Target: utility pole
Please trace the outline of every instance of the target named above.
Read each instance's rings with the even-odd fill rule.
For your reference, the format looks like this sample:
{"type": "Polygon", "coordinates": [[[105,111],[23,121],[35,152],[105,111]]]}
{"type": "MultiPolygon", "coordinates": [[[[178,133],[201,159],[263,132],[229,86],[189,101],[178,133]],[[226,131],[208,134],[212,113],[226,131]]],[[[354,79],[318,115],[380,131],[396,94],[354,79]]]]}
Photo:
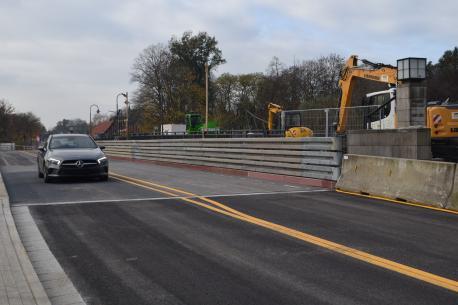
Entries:
{"type": "Polygon", "coordinates": [[[205,131],[207,134],[208,130],[208,62],[206,62],[205,65],[205,78],[206,96],[206,107],[205,124],[205,131]]]}
{"type": "Polygon", "coordinates": [[[126,109],[126,138],[128,141],[129,135],[129,105],[128,96],[128,92],[122,95],[125,96],[126,100],[125,99],[126,109]]]}

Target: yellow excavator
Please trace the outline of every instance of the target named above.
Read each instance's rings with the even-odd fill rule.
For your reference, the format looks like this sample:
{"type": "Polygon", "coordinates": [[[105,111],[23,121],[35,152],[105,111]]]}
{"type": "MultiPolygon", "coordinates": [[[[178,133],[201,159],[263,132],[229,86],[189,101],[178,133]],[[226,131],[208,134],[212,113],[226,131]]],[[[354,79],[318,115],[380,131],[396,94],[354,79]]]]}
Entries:
{"type": "MultiPolygon", "coordinates": [[[[352,95],[355,83],[357,79],[364,79],[387,84],[387,91],[379,94],[384,94],[388,93],[389,97],[385,104],[390,103],[390,106],[395,104],[395,90],[388,90],[397,86],[397,68],[393,66],[380,63],[373,63],[367,60],[361,60],[362,65],[359,64],[359,58],[355,55],[350,56],[341,72],[339,83],[339,87],[341,88],[341,94],[339,104],[339,119],[337,127],[337,133],[342,133],[346,131],[347,113],[348,107],[351,107],[352,95]]],[[[397,128],[397,120],[393,117],[396,113],[394,111],[390,111],[391,116],[385,122],[390,121],[392,126],[385,126],[385,128],[397,128]]],[[[376,95],[372,95],[368,98],[373,101],[377,100],[376,95]]]]}
{"type": "Polygon", "coordinates": [[[429,102],[426,108],[426,126],[431,129],[432,152],[433,156],[443,158],[450,161],[458,162],[458,103],[451,104],[448,99],[444,102],[429,102]]]}
{"type": "Polygon", "coordinates": [[[313,137],[313,131],[309,128],[301,126],[302,124],[301,115],[300,111],[284,111],[281,106],[273,103],[268,103],[268,121],[267,123],[269,132],[274,130],[274,121],[278,114],[280,114],[280,129],[285,132],[285,137],[313,137]]]}
{"type": "MultiPolygon", "coordinates": [[[[337,133],[343,133],[346,131],[347,111],[351,105],[351,101],[354,84],[356,79],[364,79],[387,84],[387,90],[366,94],[366,105],[378,105],[376,112],[381,114],[372,117],[368,117],[367,127],[373,129],[389,129],[398,128],[396,113],[396,86],[400,83],[397,79],[397,68],[393,66],[380,63],[374,63],[364,59],[360,61],[356,55],[351,55],[347,61],[341,73],[341,77],[339,81],[339,86],[341,89],[341,95],[339,103],[339,116],[337,128],[337,133]]],[[[427,104],[425,109],[426,127],[430,128],[432,144],[433,156],[445,158],[449,160],[458,160],[458,104],[451,104],[447,101],[443,102],[432,102],[427,104]]]]}

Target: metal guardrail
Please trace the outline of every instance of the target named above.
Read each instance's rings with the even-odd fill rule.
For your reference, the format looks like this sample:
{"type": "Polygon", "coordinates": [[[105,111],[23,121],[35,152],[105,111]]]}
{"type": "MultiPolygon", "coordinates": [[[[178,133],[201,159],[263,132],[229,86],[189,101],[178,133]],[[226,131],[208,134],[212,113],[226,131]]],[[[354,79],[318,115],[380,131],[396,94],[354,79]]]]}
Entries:
{"type": "Polygon", "coordinates": [[[15,143],[0,143],[0,151],[14,151],[16,148],[15,143]]]}
{"type": "Polygon", "coordinates": [[[35,150],[36,148],[36,146],[30,145],[16,145],[16,150],[35,150]]]}
{"type": "Polygon", "coordinates": [[[342,152],[342,142],[340,138],[312,137],[314,138],[225,138],[201,139],[138,140],[98,141],[99,146],[104,144],[106,153],[110,156],[165,162],[210,166],[277,174],[331,180],[337,180],[340,173],[340,168],[342,152]]]}

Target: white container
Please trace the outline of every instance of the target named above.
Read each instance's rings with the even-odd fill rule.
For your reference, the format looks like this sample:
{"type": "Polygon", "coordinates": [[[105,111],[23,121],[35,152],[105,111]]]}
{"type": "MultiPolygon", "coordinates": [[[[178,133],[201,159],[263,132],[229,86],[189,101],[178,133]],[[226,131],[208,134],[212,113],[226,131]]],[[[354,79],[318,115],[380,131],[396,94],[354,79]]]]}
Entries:
{"type": "Polygon", "coordinates": [[[186,125],[184,124],[163,124],[162,127],[163,133],[185,133],[186,131],[186,125]]]}

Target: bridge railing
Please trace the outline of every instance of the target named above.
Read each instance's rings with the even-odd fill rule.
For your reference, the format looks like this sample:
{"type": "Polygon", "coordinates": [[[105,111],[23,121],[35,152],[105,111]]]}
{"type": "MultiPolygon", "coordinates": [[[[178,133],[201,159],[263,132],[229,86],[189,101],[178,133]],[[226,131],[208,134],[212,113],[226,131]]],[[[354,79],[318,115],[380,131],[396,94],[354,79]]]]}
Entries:
{"type": "Polygon", "coordinates": [[[14,151],[16,149],[15,144],[16,143],[0,143],[0,151],[14,151]]]}
{"type": "Polygon", "coordinates": [[[241,170],[294,176],[330,180],[336,181],[340,173],[342,150],[342,140],[337,137],[315,137],[311,138],[226,138],[204,139],[132,140],[108,141],[98,141],[98,145],[104,145],[109,156],[121,157],[131,159],[149,160],[154,161],[218,167],[241,170]]]}

